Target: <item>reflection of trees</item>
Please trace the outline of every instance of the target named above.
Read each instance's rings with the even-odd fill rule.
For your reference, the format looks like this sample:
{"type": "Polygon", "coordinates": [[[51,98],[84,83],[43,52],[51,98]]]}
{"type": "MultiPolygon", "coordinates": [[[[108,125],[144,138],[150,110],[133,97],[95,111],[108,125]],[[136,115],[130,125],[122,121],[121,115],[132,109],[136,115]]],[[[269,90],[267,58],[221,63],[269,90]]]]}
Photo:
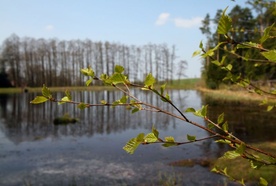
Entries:
{"type": "Polygon", "coordinates": [[[225,113],[225,120],[228,121],[230,131],[233,131],[233,134],[242,140],[249,142],[257,142],[271,140],[276,140],[275,131],[275,126],[274,124],[276,120],[276,111],[266,112],[265,108],[261,108],[257,103],[247,103],[247,104],[240,102],[232,102],[220,100],[215,100],[210,97],[203,96],[204,104],[208,104],[208,115],[211,120],[216,121],[218,116],[223,112],[225,113]]]}
{"type": "MultiPolygon", "coordinates": [[[[36,105],[28,103],[37,95],[33,93],[29,93],[27,94],[13,94],[8,97],[5,104],[1,104],[2,115],[4,127],[3,128],[5,134],[13,141],[17,143],[22,141],[31,140],[53,136],[57,137],[70,135],[71,136],[91,136],[94,134],[114,133],[123,131],[129,129],[144,128],[150,130],[153,124],[159,129],[166,130],[169,124],[174,123],[174,119],[163,114],[143,111],[133,114],[124,108],[119,106],[115,108],[103,106],[97,107],[91,107],[80,111],[75,105],[69,104],[65,104],[59,105],[55,103],[48,103],[36,105]],[[54,126],[53,121],[55,117],[63,116],[64,114],[68,114],[72,117],[80,119],[78,123],[64,126],[54,126]]],[[[100,100],[105,100],[111,102],[119,99],[122,95],[116,91],[87,91],[83,92],[72,92],[73,100],[91,103],[99,103],[100,100]]],[[[144,93],[137,89],[131,90],[142,100],[159,106],[171,112],[173,111],[169,105],[161,101],[157,96],[148,93],[144,93]]],[[[182,99],[183,103],[184,95],[182,98],[174,96],[173,90],[168,93],[172,95],[172,99],[182,99]]],[[[56,93],[55,97],[59,98],[63,97],[63,93],[56,93]]]]}

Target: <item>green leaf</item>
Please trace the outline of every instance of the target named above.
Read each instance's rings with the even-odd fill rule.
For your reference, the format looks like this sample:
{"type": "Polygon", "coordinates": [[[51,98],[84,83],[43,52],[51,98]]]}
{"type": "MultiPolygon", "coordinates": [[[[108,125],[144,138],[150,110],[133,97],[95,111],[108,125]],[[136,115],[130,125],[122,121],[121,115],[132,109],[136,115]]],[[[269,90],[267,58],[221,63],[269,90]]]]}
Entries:
{"type": "Polygon", "coordinates": [[[235,151],[228,151],[222,156],[225,158],[230,159],[234,159],[240,156],[240,154],[235,151]]]}
{"type": "Polygon", "coordinates": [[[89,79],[85,82],[86,86],[88,86],[92,83],[93,79],[89,78],[91,79],[89,79]]]}
{"type": "Polygon", "coordinates": [[[111,83],[115,84],[124,83],[126,81],[126,77],[122,74],[118,73],[114,73],[109,79],[111,83]]]}
{"type": "Polygon", "coordinates": [[[222,139],[214,141],[217,143],[231,144],[231,141],[222,139]]]}
{"type": "Polygon", "coordinates": [[[253,169],[257,169],[261,168],[264,164],[258,161],[254,160],[250,160],[250,164],[253,169]]]}
{"type": "Polygon", "coordinates": [[[149,74],[148,74],[144,82],[145,86],[148,87],[153,87],[154,82],[155,84],[155,79],[152,75],[151,73],[149,74]]]}
{"type": "Polygon", "coordinates": [[[104,105],[108,103],[104,100],[99,101],[102,102],[100,103],[104,105]]]}
{"type": "Polygon", "coordinates": [[[156,136],[154,137],[159,138],[159,132],[156,128],[152,127],[152,133],[156,136]]]}
{"type": "Polygon", "coordinates": [[[148,133],[144,138],[144,142],[152,143],[157,141],[158,139],[155,135],[154,133],[148,133]]]}
{"type": "Polygon", "coordinates": [[[267,111],[271,111],[274,107],[274,105],[268,105],[267,107],[267,111]]]}
{"type": "Polygon", "coordinates": [[[161,145],[164,147],[166,147],[177,146],[177,144],[176,143],[168,142],[166,143],[165,141],[165,143],[161,145]]]}
{"type": "Polygon", "coordinates": [[[244,143],[240,143],[242,144],[238,145],[237,149],[235,151],[241,155],[245,152],[246,147],[244,143]]]}
{"type": "Polygon", "coordinates": [[[226,15],[225,14],[228,7],[223,11],[223,12],[221,17],[219,21],[217,30],[218,34],[227,34],[229,30],[230,30],[232,25],[232,21],[230,17],[226,15]]]}
{"type": "Polygon", "coordinates": [[[224,113],[223,113],[221,114],[220,114],[217,120],[217,123],[220,124],[224,121],[224,113]]]}
{"type": "Polygon", "coordinates": [[[52,96],[52,94],[49,88],[46,87],[44,83],[43,85],[42,91],[42,95],[48,98],[51,98],[52,96]]]}
{"type": "Polygon", "coordinates": [[[120,73],[122,73],[124,71],[124,67],[119,65],[116,65],[115,68],[115,72],[120,73]]]}
{"type": "Polygon", "coordinates": [[[197,50],[193,52],[192,57],[193,57],[197,56],[201,54],[202,50],[197,50]]]}
{"type": "Polygon", "coordinates": [[[204,49],[203,45],[202,40],[199,45],[199,48],[203,50],[204,50],[204,49]]]}
{"type": "Polygon", "coordinates": [[[81,73],[86,76],[90,76],[90,77],[94,78],[94,72],[91,67],[89,67],[87,68],[81,69],[81,73]]]}
{"type": "Polygon", "coordinates": [[[222,126],[223,131],[228,132],[228,122],[226,121],[222,126]]]}
{"type": "Polygon", "coordinates": [[[190,112],[195,113],[197,111],[193,108],[188,108],[184,111],[186,112],[190,112]]]}
{"type": "Polygon", "coordinates": [[[165,136],[165,141],[168,142],[175,142],[174,137],[170,136],[166,137],[165,136]]]}
{"type": "Polygon", "coordinates": [[[208,123],[208,129],[211,129],[215,127],[215,125],[211,123],[208,123]]]}
{"type": "Polygon", "coordinates": [[[237,49],[254,48],[260,48],[261,47],[258,43],[248,42],[244,42],[242,43],[237,45],[237,49]]]}
{"type": "Polygon", "coordinates": [[[201,117],[206,117],[207,113],[207,109],[208,105],[206,105],[204,106],[203,104],[202,108],[194,112],[194,115],[201,117]]]}
{"type": "Polygon", "coordinates": [[[69,100],[73,99],[72,98],[70,93],[67,89],[65,92],[65,94],[68,99],[69,100]]]}
{"type": "Polygon", "coordinates": [[[38,104],[48,101],[49,99],[43,96],[37,96],[34,98],[35,99],[30,102],[30,103],[34,104],[38,104]]]}
{"type": "Polygon", "coordinates": [[[271,30],[274,26],[275,23],[272,24],[272,25],[266,28],[265,28],[263,36],[260,38],[260,42],[261,44],[265,42],[270,36],[269,34],[271,30]]]}
{"type": "Polygon", "coordinates": [[[166,85],[166,83],[164,84],[160,87],[160,91],[161,95],[163,95],[166,85]]]}
{"type": "Polygon", "coordinates": [[[196,136],[194,136],[187,134],[187,139],[190,141],[195,141],[196,140],[196,136]]]}
{"type": "Polygon", "coordinates": [[[88,107],[87,104],[83,103],[79,103],[77,107],[82,110],[88,107]]]}
{"type": "Polygon", "coordinates": [[[268,183],[264,178],[260,177],[259,185],[262,186],[268,186],[268,183]]]}
{"type": "Polygon", "coordinates": [[[127,153],[131,154],[135,153],[134,152],[137,148],[143,141],[144,137],[144,133],[139,133],[141,134],[138,134],[136,138],[133,138],[127,142],[127,143],[123,148],[127,153]]]}
{"type": "Polygon", "coordinates": [[[132,112],[132,114],[137,112],[141,110],[140,109],[136,107],[132,110],[131,114],[132,112]]]}
{"type": "Polygon", "coordinates": [[[63,104],[67,102],[71,100],[66,96],[62,98],[61,101],[58,102],[59,106],[61,104],[63,104]]]}
{"type": "Polygon", "coordinates": [[[128,96],[125,95],[121,97],[123,98],[120,99],[120,103],[123,104],[125,104],[127,102],[128,96]]]}
{"type": "Polygon", "coordinates": [[[261,52],[261,53],[264,57],[270,61],[275,62],[276,62],[276,50],[271,50],[267,52],[261,52]]]}

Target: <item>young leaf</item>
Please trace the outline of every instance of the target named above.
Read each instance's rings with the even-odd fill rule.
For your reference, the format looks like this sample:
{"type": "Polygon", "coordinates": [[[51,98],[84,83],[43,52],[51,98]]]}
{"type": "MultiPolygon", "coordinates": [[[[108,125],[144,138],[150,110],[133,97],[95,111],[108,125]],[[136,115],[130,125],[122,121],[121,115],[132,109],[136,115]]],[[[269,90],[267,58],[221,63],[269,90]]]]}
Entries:
{"type": "Polygon", "coordinates": [[[166,83],[164,84],[160,87],[160,94],[163,95],[166,85],[166,83]]]}
{"type": "Polygon", "coordinates": [[[152,87],[155,82],[155,78],[153,77],[151,73],[149,74],[148,74],[144,82],[145,86],[148,87],[152,87]]]}
{"type": "Polygon", "coordinates": [[[245,151],[246,147],[244,143],[240,143],[242,144],[238,145],[237,149],[235,151],[240,154],[242,155],[245,151]]]}
{"type": "Polygon", "coordinates": [[[65,94],[69,101],[72,99],[70,92],[67,90],[66,89],[65,94]]]}
{"type": "Polygon", "coordinates": [[[102,102],[100,103],[104,105],[108,103],[104,100],[99,101],[102,102]]]}
{"type": "Polygon", "coordinates": [[[165,136],[165,141],[168,142],[175,142],[174,137],[170,136],[166,137],[165,136]]]}
{"type": "Polygon", "coordinates": [[[275,23],[272,24],[272,25],[266,28],[265,28],[263,36],[260,38],[260,42],[261,44],[265,42],[269,37],[269,34],[271,30],[274,26],[275,23]]]}
{"type": "Polygon", "coordinates": [[[61,104],[67,103],[66,102],[71,100],[66,96],[62,98],[60,102],[58,102],[59,106],[61,104]]]}
{"type": "Polygon", "coordinates": [[[159,132],[156,128],[152,127],[152,133],[156,136],[154,137],[159,138],[159,132]]]}
{"type": "Polygon", "coordinates": [[[190,141],[195,141],[196,140],[196,136],[192,136],[188,134],[187,135],[187,139],[190,141]]]}
{"type": "Polygon", "coordinates": [[[81,73],[86,76],[89,76],[93,78],[94,76],[94,72],[91,67],[87,67],[89,68],[81,69],[81,73]]]}
{"type": "Polygon", "coordinates": [[[30,102],[30,103],[34,104],[38,104],[48,101],[48,98],[47,98],[43,96],[37,96],[34,98],[35,99],[30,102]]]}
{"type": "Polygon", "coordinates": [[[223,113],[221,114],[220,114],[217,120],[217,123],[220,124],[224,121],[224,113],[223,113]]]}
{"type": "Polygon", "coordinates": [[[127,153],[131,154],[135,153],[134,152],[137,148],[143,141],[144,137],[144,135],[145,134],[142,133],[138,134],[136,138],[133,138],[127,142],[127,143],[123,148],[127,153]]]}
{"type": "Polygon", "coordinates": [[[122,73],[124,71],[124,67],[119,65],[116,65],[115,68],[115,72],[120,73],[122,73]]]}
{"type": "Polygon", "coordinates": [[[268,186],[268,183],[264,178],[260,177],[259,185],[262,186],[268,186]]]}
{"type": "Polygon", "coordinates": [[[131,114],[132,112],[132,114],[137,112],[141,110],[140,109],[136,107],[132,110],[131,114]]]}
{"type": "Polygon", "coordinates": [[[195,113],[197,111],[193,108],[188,108],[184,111],[186,112],[190,112],[195,113]]]}
{"type": "Polygon", "coordinates": [[[227,120],[222,126],[223,131],[228,132],[228,125],[227,120]]]}
{"type": "Polygon", "coordinates": [[[147,142],[152,143],[157,141],[158,139],[155,135],[154,133],[148,133],[144,138],[144,142],[147,142]]]}
{"type": "Polygon", "coordinates": [[[230,30],[232,25],[232,21],[230,17],[226,15],[225,14],[228,7],[223,11],[223,12],[221,17],[219,21],[217,30],[218,34],[227,34],[229,30],[230,30]]]}
{"type": "Polygon", "coordinates": [[[124,83],[126,79],[126,77],[122,74],[118,73],[114,73],[109,79],[111,83],[115,84],[124,83]]]}
{"type": "Polygon", "coordinates": [[[77,107],[82,110],[88,107],[87,104],[83,103],[79,103],[77,107]]]}
{"type": "Polygon", "coordinates": [[[261,52],[261,53],[264,57],[270,61],[275,62],[276,62],[276,50],[271,50],[267,52],[261,52]]]}
{"type": "Polygon", "coordinates": [[[274,105],[268,105],[267,107],[267,111],[271,111],[274,107],[274,105]]]}
{"type": "Polygon", "coordinates": [[[240,156],[240,154],[235,151],[228,151],[222,156],[228,159],[234,159],[240,156]]]}
{"type": "Polygon", "coordinates": [[[85,82],[86,86],[88,86],[92,83],[93,79],[89,78],[91,79],[89,79],[85,82]]]}
{"type": "Polygon", "coordinates": [[[123,104],[127,102],[128,96],[124,95],[125,96],[122,96],[121,100],[120,98],[120,103],[123,104]]]}
{"type": "Polygon", "coordinates": [[[48,98],[51,98],[52,96],[52,94],[49,88],[46,87],[44,83],[43,85],[42,91],[42,95],[48,98]]]}

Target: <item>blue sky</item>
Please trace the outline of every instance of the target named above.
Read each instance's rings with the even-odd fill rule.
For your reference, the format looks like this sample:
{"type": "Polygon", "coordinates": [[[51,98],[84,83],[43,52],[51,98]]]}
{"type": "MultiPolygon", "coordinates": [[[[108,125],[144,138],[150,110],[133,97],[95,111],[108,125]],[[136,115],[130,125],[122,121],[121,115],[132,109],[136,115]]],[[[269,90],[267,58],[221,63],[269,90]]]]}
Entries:
{"type": "Polygon", "coordinates": [[[89,38],[93,41],[105,41],[116,42],[124,44],[145,45],[143,44],[153,43],[157,44],[166,43],[170,46],[175,45],[177,49],[176,54],[179,60],[185,60],[189,63],[185,74],[189,77],[200,77],[201,62],[199,58],[192,58],[192,54],[197,48],[202,39],[204,43],[205,38],[200,31],[201,21],[209,12],[212,18],[218,9],[223,9],[229,6],[229,11],[234,6],[238,4],[244,6],[246,0],[236,0],[236,2],[229,0],[78,0],[10,0],[0,0],[0,22],[1,26],[0,33],[0,44],[13,33],[21,37],[27,36],[37,38],[56,38],[60,40],[83,39],[89,38]]]}

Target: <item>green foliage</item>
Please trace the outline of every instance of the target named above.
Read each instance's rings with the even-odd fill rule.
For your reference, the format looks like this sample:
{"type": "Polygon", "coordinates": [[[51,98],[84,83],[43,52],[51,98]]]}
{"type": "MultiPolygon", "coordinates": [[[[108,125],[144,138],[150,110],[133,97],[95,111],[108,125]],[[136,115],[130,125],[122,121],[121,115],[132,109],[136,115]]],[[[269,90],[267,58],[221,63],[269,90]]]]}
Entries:
{"type": "Polygon", "coordinates": [[[232,20],[229,16],[225,15],[227,8],[223,11],[223,12],[218,24],[218,28],[217,30],[218,34],[227,34],[231,28],[232,24],[232,20]]]}

